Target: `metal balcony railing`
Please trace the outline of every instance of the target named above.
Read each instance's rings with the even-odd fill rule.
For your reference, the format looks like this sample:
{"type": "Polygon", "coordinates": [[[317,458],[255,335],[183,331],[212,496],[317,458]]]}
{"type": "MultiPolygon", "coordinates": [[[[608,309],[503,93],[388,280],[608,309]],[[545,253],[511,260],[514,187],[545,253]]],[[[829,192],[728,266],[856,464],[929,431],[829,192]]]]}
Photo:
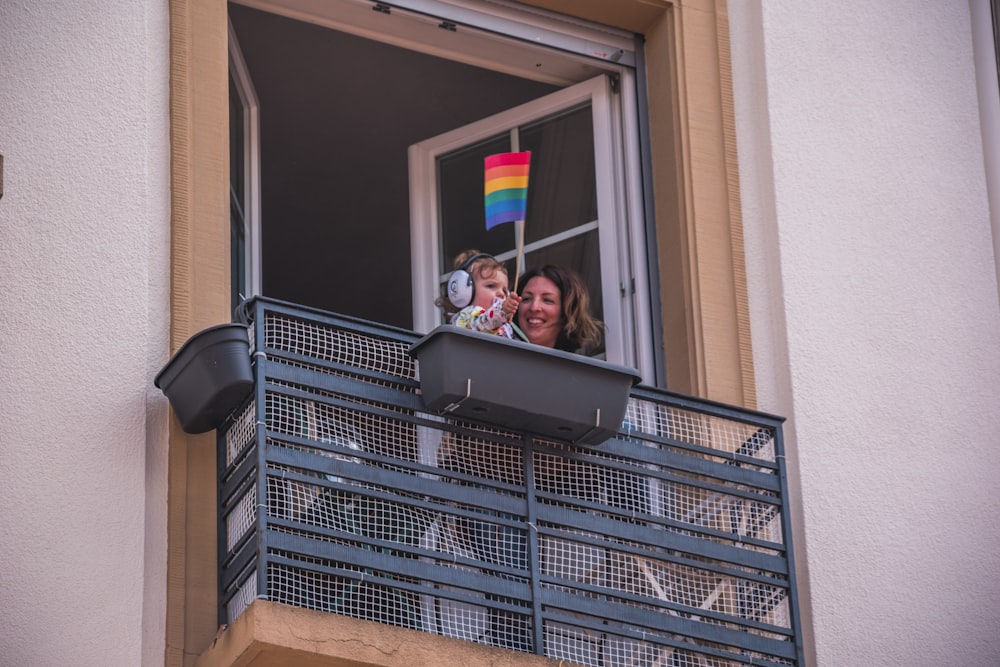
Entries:
{"type": "Polygon", "coordinates": [[[425,412],[419,391],[418,370],[407,349],[419,338],[415,333],[258,298],[245,306],[254,360],[255,394],[219,429],[220,551],[220,615],[231,624],[256,597],[599,667],[672,666],[800,665],[802,658],[789,529],[780,418],[643,387],[633,388],[620,434],[600,445],[579,447],[425,412]]]}

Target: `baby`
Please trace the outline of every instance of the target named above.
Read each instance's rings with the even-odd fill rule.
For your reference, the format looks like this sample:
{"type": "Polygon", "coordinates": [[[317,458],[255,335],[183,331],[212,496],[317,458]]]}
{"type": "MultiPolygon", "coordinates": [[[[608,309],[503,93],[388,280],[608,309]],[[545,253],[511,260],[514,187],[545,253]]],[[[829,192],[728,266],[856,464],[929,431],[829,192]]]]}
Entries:
{"type": "Polygon", "coordinates": [[[447,286],[447,299],[438,299],[438,305],[443,307],[453,325],[510,338],[514,338],[511,323],[522,297],[508,290],[508,276],[504,264],[490,255],[470,250],[462,253],[456,258],[454,264],[456,268],[449,279],[447,286]]]}

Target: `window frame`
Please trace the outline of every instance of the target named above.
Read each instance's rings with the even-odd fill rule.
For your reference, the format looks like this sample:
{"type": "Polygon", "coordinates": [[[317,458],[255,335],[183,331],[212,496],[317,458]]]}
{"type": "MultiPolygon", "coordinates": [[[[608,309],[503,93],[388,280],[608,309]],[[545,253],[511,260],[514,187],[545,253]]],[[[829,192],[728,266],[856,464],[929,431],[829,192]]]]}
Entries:
{"type": "MultiPolygon", "coordinates": [[[[434,300],[447,276],[439,271],[450,259],[441,257],[439,199],[437,180],[437,157],[587,102],[592,111],[598,212],[597,220],[588,222],[598,229],[607,360],[638,369],[644,378],[653,378],[654,370],[651,311],[646,275],[645,223],[641,195],[633,185],[641,181],[637,139],[637,116],[623,110],[622,82],[634,91],[633,72],[624,68],[610,76],[595,77],[533,101],[414,144],[409,149],[410,181],[410,221],[414,330],[425,333],[441,322],[434,300]]],[[[500,254],[500,260],[510,260],[514,254],[500,254]]]]}
{"type": "MultiPolygon", "coordinates": [[[[230,195],[232,206],[238,206],[242,214],[243,260],[241,265],[236,253],[240,250],[231,247],[231,262],[234,268],[234,277],[242,281],[242,285],[232,285],[234,310],[239,301],[261,294],[262,254],[261,231],[260,130],[260,111],[258,99],[232,23],[227,20],[229,65],[230,77],[240,99],[243,130],[239,145],[230,145],[230,160],[235,159],[237,150],[242,163],[242,197],[237,197],[235,184],[230,183],[230,195]],[[241,267],[240,275],[236,275],[237,267],[241,267]]],[[[234,237],[238,231],[235,227],[237,221],[231,220],[234,237]]]]}

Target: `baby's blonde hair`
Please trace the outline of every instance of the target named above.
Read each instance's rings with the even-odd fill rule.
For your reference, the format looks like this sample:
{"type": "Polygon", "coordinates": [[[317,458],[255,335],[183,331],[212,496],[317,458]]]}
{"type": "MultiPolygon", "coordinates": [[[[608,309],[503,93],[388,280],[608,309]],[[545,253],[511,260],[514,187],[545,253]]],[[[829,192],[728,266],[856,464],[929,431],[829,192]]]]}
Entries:
{"type": "MultiPolygon", "coordinates": [[[[453,261],[453,270],[458,270],[469,260],[477,255],[484,255],[475,261],[465,269],[474,279],[493,276],[497,271],[504,275],[505,282],[509,283],[509,276],[505,264],[492,256],[475,249],[468,249],[458,254],[453,261]]],[[[443,309],[448,317],[461,310],[452,304],[445,292],[435,300],[435,305],[443,309]]],[[[447,281],[443,287],[446,293],[447,287],[447,281]]]]}

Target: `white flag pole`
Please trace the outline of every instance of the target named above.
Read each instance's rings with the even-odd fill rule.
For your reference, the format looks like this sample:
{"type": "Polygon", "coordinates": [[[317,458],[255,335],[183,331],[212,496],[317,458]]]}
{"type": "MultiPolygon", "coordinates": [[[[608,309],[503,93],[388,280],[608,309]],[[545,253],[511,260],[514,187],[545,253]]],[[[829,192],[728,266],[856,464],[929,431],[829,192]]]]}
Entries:
{"type": "Polygon", "coordinates": [[[520,220],[515,222],[517,239],[516,240],[517,249],[515,278],[513,291],[517,293],[518,284],[520,275],[523,256],[524,234],[524,230],[525,220],[520,220]]]}

